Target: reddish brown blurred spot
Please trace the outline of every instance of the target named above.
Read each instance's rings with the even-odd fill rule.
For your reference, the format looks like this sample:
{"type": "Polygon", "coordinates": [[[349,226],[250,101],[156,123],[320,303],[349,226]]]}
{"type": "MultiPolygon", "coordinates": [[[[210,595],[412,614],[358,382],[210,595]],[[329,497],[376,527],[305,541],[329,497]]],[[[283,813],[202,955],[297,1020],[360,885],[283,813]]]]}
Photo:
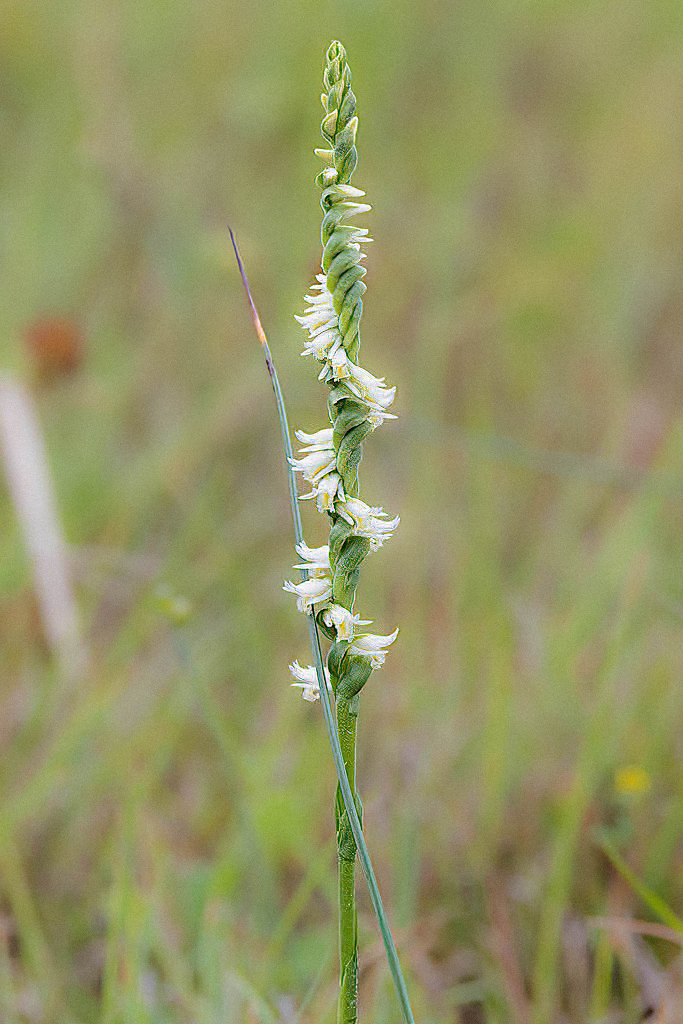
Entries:
{"type": "Polygon", "coordinates": [[[41,317],[28,326],[24,336],[29,353],[40,376],[47,379],[74,372],[82,362],[85,348],[83,334],[78,324],[73,318],[64,316],[41,317]]]}

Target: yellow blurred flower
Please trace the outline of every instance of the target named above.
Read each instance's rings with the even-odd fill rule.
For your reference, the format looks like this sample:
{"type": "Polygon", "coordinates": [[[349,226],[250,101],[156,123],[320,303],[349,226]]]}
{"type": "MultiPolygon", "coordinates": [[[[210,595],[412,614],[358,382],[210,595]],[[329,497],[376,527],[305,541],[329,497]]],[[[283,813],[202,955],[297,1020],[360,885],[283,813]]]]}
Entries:
{"type": "Polygon", "coordinates": [[[652,783],[650,775],[643,767],[636,765],[629,765],[622,768],[615,773],[614,782],[615,788],[617,792],[623,795],[638,795],[646,793],[650,790],[652,783]]]}

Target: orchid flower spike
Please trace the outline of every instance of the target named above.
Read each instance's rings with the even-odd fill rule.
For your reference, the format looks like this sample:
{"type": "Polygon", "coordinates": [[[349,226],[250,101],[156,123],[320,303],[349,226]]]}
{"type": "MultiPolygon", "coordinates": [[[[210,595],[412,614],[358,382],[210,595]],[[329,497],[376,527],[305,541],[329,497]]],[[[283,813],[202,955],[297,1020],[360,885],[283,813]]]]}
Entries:
{"type": "MultiPolygon", "coordinates": [[[[316,656],[321,649],[314,633],[318,626],[331,642],[327,657],[326,677],[334,694],[339,750],[351,792],[336,803],[339,862],[341,983],[338,1021],[351,1024],[356,1022],[358,961],[354,877],[357,844],[363,850],[361,825],[357,821],[353,832],[349,818],[355,803],[356,724],[360,692],[374,669],[382,666],[399,630],[384,636],[363,631],[371,622],[353,611],[361,564],[369,552],[381,548],[399,526],[399,518],[365,502],[359,495],[358,471],[364,438],[394,415],[390,411],[397,389],[359,364],[360,325],[366,288],[363,247],[369,240],[368,231],[351,222],[372,209],[363,199],[366,194],[349,183],[357,163],[356,139],[358,120],[345,49],[336,41],[327,50],[323,82],[321,130],[326,146],[315,151],[324,164],[316,180],[321,189],[322,224],[321,229],[322,250],[320,271],[305,298],[303,314],[295,317],[305,333],[302,357],[313,356],[320,365],[318,378],[327,388],[327,410],[330,424],[312,433],[295,432],[301,447],[297,458],[290,458],[290,465],[312,488],[300,498],[315,500],[318,511],[328,516],[330,527],[329,543],[313,549],[300,542],[296,550],[302,561],[295,566],[306,577],[300,582],[285,581],[283,589],[295,595],[298,609],[315,618],[312,634],[316,656]]],[[[315,701],[320,695],[318,674],[312,666],[303,667],[296,661],[289,668],[305,700],[315,701]]],[[[322,710],[330,713],[325,699],[322,710]]]]}
{"type": "MultiPolygon", "coordinates": [[[[351,653],[363,655],[374,669],[382,664],[395,634],[384,645],[358,630],[370,623],[352,612],[360,564],[369,551],[376,551],[394,534],[400,519],[364,502],[358,495],[358,471],[364,437],[394,415],[389,412],[397,389],[359,364],[360,324],[366,288],[363,247],[369,240],[367,229],[355,225],[355,218],[371,211],[363,191],[349,183],[358,161],[355,142],[358,123],[355,98],[350,88],[350,74],[342,45],[334,42],[328,51],[324,78],[322,135],[326,146],[315,151],[325,165],[316,179],[322,191],[321,268],[305,297],[304,313],[295,317],[306,334],[302,356],[313,356],[321,365],[319,377],[329,388],[328,408],[331,424],[311,433],[297,429],[296,437],[301,446],[298,457],[290,460],[292,468],[311,486],[300,498],[314,500],[319,512],[331,518],[330,544],[314,549],[301,544],[296,549],[302,560],[295,567],[307,576],[301,583],[286,581],[283,589],[294,594],[300,611],[321,616],[319,621],[340,644],[351,644],[351,653]]],[[[335,663],[334,684],[339,685],[340,659],[332,649],[330,659],[335,663]]]]}

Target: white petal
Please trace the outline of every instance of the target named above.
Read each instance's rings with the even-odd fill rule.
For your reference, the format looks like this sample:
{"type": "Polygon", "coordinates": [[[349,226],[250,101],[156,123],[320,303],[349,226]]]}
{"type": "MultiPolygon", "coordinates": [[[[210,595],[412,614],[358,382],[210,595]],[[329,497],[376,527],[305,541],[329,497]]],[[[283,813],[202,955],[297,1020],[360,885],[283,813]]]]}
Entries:
{"type": "MultiPolygon", "coordinates": [[[[289,666],[290,671],[296,682],[290,685],[302,688],[302,695],[305,700],[312,701],[319,699],[319,685],[317,671],[314,666],[303,667],[296,661],[289,666]]],[[[324,675],[329,687],[330,679],[329,672],[327,668],[323,667],[324,675]]]]}
{"type": "Polygon", "coordinates": [[[327,357],[330,361],[333,375],[336,380],[348,379],[351,373],[351,368],[353,365],[349,359],[344,348],[340,346],[334,353],[330,352],[327,357]]]}
{"type": "Polygon", "coordinates": [[[296,584],[290,581],[284,581],[283,590],[297,595],[297,607],[299,611],[310,614],[314,605],[326,602],[332,594],[332,582],[330,577],[317,577],[308,579],[296,584]]]}
{"type": "Polygon", "coordinates": [[[369,658],[373,668],[380,668],[384,663],[386,655],[386,648],[394,642],[400,630],[396,629],[392,634],[386,636],[373,634],[361,634],[355,638],[349,649],[351,653],[360,655],[369,658]]]}
{"type": "Polygon", "coordinates": [[[345,383],[349,390],[362,401],[370,405],[378,411],[386,409],[394,400],[396,388],[386,386],[384,378],[376,378],[370,372],[350,362],[348,369],[349,375],[345,383]]]}
{"type": "Polygon", "coordinates": [[[313,452],[305,456],[301,459],[291,459],[290,463],[295,471],[303,473],[305,479],[315,484],[320,478],[324,477],[336,469],[336,453],[323,450],[313,452]]]}
{"type": "Polygon", "coordinates": [[[337,506],[337,511],[352,527],[356,535],[365,537],[369,539],[373,550],[381,546],[394,532],[400,521],[398,515],[390,520],[382,508],[369,506],[360,499],[351,497],[337,506]]]}
{"type": "Polygon", "coordinates": [[[293,567],[307,572],[309,576],[316,578],[322,578],[330,575],[329,548],[328,544],[317,548],[310,548],[304,543],[296,546],[296,551],[305,561],[298,564],[293,567]]]}
{"type": "Polygon", "coordinates": [[[340,475],[335,472],[331,472],[314,483],[312,492],[302,498],[315,497],[317,506],[320,512],[332,511],[334,507],[334,503],[336,499],[343,500],[344,494],[340,475]]]}
{"type": "Polygon", "coordinates": [[[320,446],[328,446],[332,445],[333,437],[333,428],[324,428],[314,433],[310,434],[302,430],[295,431],[296,438],[305,445],[320,446]]]}
{"type": "Polygon", "coordinates": [[[295,546],[296,553],[307,562],[320,566],[327,566],[329,569],[329,545],[324,545],[315,548],[311,548],[304,542],[295,546]]]}

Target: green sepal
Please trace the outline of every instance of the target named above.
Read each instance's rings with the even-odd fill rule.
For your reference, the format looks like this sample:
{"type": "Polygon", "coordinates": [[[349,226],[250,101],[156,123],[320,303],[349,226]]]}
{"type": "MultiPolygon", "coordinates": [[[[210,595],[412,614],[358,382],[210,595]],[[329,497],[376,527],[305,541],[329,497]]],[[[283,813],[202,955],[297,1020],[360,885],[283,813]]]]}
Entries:
{"type": "Polygon", "coordinates": [[[358,252],[346,248],[341,248],[330,262],[327,272],[327,288],[335,296],[339,286],[343,295],[348,290],[367,273],[366,269],[358,264],[358,252]]]}
{"type": "Polygon", "coordinates": [[[343,546],[337,558],[336,569],[340,569],[343,572],[348,572],[358,568],[369,552],[370,548],[370,542],[368,538],[353,535],[343,546]]]}
{"type": "MultiPolygon", "coordinates": [[[[346,211],[351,208],[354,208],[356,203],[367,195],[363,190],[349,185],[344,186],[331,186],[324,190],[320,200],[322,207],[326,210],[334,206],[340,207],[346,211]]],[[[324,157],[329,163],[333,163],[334,150],[315,150],[314,152],[324,157]]]]}
{"type": "MultiPolygon", "coordinates": [[[[345,225],[335,221],[337,225],[332,232],[327,235],[327,239],[323,243],[323,251],[321,265],[323,272],[327,273],[334,258],[341,252],[345,251],[349,243],[354,241],[357,236],[357,229],[349,225],[345,225]]],[[[325,219],[323,219],[321,230],[321,239],[327,231],[322,229],[325,224],[325,219]]],[[[328,212],[336,208],[332,207],[328,212]]]]}
{"type": "Polygon", "coordinates": [[[334,139],[335,159],[335,165],[339,171],[345,161],[355,148],[355,143],[358,125],[358,118],[354,116],[350,118],[348,122],[344,123],[340,130],[336,131],[334,139]]]}
{"type": "MultiPolygon", "coordinates": [[[[354,116],[356,109],[356,98],[353,92],[349,89],[343,99],[339,108],[338,123],[344,125],[354,116]]],[[[354,140],[355,138],[355,131],[354,133],[354,140]]]]}
{"type": "Polygon", "coordinates": [[[359,571],[357,568],[349,571],[337,568],[333,580],[333,601],[349,610],[353,609],[352,608],[359,577],[359,571]]]}
{"type": "Polygon", "coordinates": [[[321,242],[324,249],[332,234],[340,229],[341,222],[344,218],[344,212],[333,207],[326,212],[321,223],[321,242]]]}
{"type": "Polygon", "coordinates": [[[357,153],[354,145],[348,151],[340,163],[335,156],[335,163],[338,173],[338,181],[343,184],[348,182],[351,178],[357,164],[357,153]]]}
{"type": "Polygon", "coordinates": [[[370,423],[366,421],[346,433],[339,447],[337,454],[337,469],[341,476],[346,494],[355,497],[358,489],[358,469],[362,456],[362,440],[372,428],[370,423]]]}
{"type": "Polygon", "coordinates": [[[334,569],[338,558],[341,552],[342,547],[347,540],[354,536],[352,529],[347,522],[340,517],[338,517],[331,527],[328,541],[329,547],[330,563],[334,571],[334,569]]]}
{"type": "Polygon", "coordinates": [[[333,109],[324,118],[321,125],[321,131],[324,137],[330,141],[334,140],[336,132],[338,120],[338,115],[339,111],[337,109],[333,109]]]}
{"type": "Polygon", "coordinates": [[[361,298],[359,297],[350,317],[348,319],[348,312],[346,309],[340,317],[340,330],[343,336],[343,342],[346,352],[350,359],[356,361],[360,342],[359,331],[359,325],[363,309],[363,303],[361,298]],[[346,325],[342,331],[341,325],[342,317],[346,325]]]}
{"type": "Polygon", "coordinates": [[[360,344],[359,324],[362,314],[363,305],[360,299],[353,314],[352,321],[343,338],[343,342],[348,358],[357,363],[360,344]]]}
{"type": "MultiPolygon", "coordinates": [[[[358,282],[367,275],[367,269],[358,263],[356,254],[350,254],[354,256],[354,262],[339,274],[335,288],[335,291],[340,290],[346,293],[358,282]]],[[[334,274],[337,269],[336,260],[329,270],[334,274]]],[[[362,293],[366,292],[366,286],[363,284],[362,293]]]]}
{"type": "Polygon", "coordinates": [[[343,674],[343,664],[349,645],[349,641],[334,641],[328,652],[327,659],[327,666],[331,674],[335,676],[339,679],[343,674]]]}
{"type": "Polygon", "coordinates": [[[353,404],[356,409],[362,408],[364,412],[363,420],[368,417],[367,405],[350,392],[347,386],[343,380],[339,380],[330,387],[330,391],[328,397],[328,409],[330,421],[334,424],[337,418],[338,414],[336,407],[341,401],[346,401],[353,404]]]}
{"type": "Polygon", "coordinates": [[[334,167],[325,167],[314,179],[319,188],[324,189],[330,186],[331,183],[337,181],[338,173],[334,167]]]}
{"type": "Polygon", "coordinates": [[[351,701],[362,689],[368,680],[372,672],[372,666],[368,659],[360,655],[352,655],[347,653],[344,663],[344,674],[339,676],[336,694],[337,700],[344,700],[351,701]]]}
{"type": "Polygon", "coordinates": [[[337,310],[337,298],[338,292],[334,292],[334,306],[339,315],[339,330],[343,337],[345,336],[350,325],[352,324],[354,315],[358,306],[362,312],[362,296],[366,290],[366,285],[361,281],[357,281],[343,296],[339,310],[337,310]]]}
{"type": "MultiPolygon", "coordinates": [[[[353,399],[349,399],[339,408],[340,403],[337,403],[337,414],[333,422],[333,444],[338,450],[344,437],[355,428],[367,422],[368,410],[367,406],[353,399]]],[[[369,423],[367,429],[371,429],[369,423]]]]}

